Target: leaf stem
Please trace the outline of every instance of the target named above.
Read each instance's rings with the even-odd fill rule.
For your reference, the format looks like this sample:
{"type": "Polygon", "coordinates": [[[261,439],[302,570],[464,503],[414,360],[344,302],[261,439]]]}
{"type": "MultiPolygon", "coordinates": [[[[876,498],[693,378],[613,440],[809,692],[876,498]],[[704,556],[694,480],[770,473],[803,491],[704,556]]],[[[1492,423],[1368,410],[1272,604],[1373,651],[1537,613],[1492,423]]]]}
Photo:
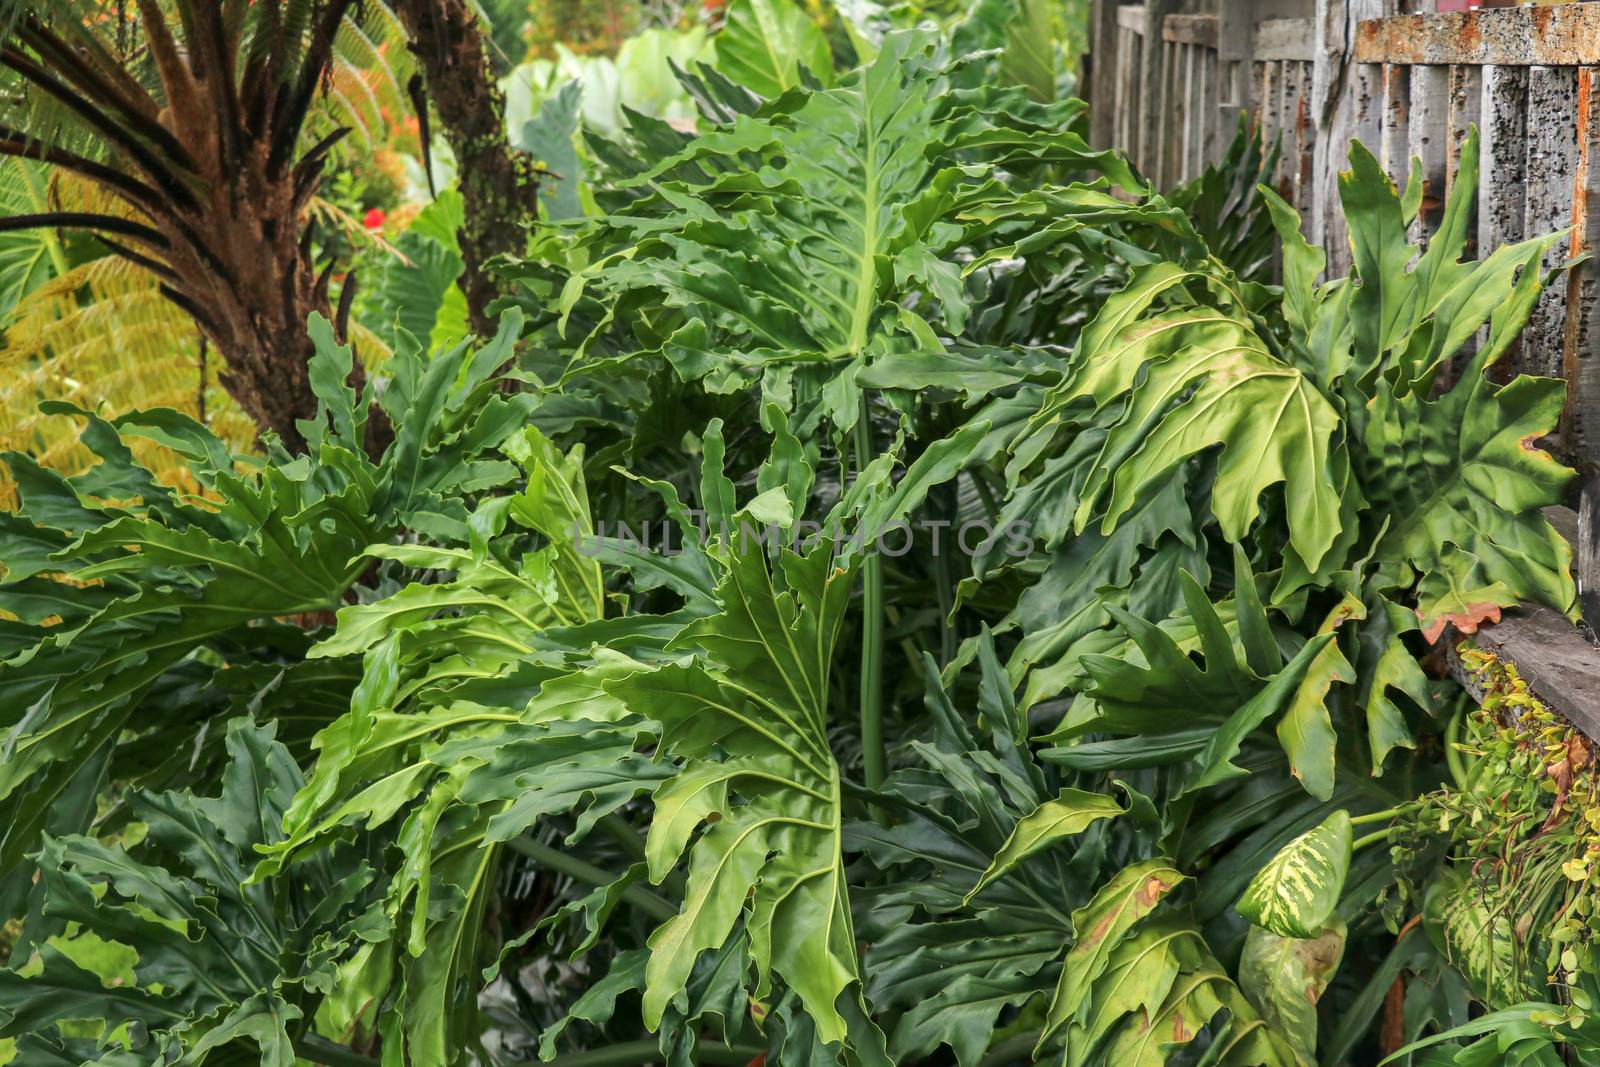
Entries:
{"type": "Polygon", "coordinates": [[[1380,822],[1388,821],[1398,816],[1404,809],[1404,805],[1352,818],[1351,825],[1358,826],[1380,822]]]}
{"type": "MultiPolygon", "coordinates": [[[[634,1041],[560,1056],[548,1062],[548,1067],[630,1067],[663,1061],[658,1042],[652,1038],[634,1041]]],[[[766,1049],[753,1046],[724,1046],[711,1042],[699,1042],[695,1050],[695,1061],[700,1064],[717,1065],[721,1067],[741,1067],[765,1053],[766,1049]]]]}
{"type": "MultiPolygon", "coordinates": [[[[958,635],[951,617],[954,611],[955,581],[950,562],[951,546],[936,540],[932,547],[935,591],[939,614],[939,664],[942,668],[954,659],[958,648],[958,635]]],[[[944,519],[949,523],[945,530],[953,541],[956,534],[959,516],[959,501],[954,487],[959,483],[954,482],[941,488],[940,495],[944,519]]]]}
{"type": "MultiPolygon", "coordinates": [[[[882,559],[869,542],[863,566],[863,612],[860,678],[860,736],[863,752],[863,777],[868,789],[877,789],[885,779],[887,762],[883,735],[882,708],[883,613],[884,591],[882,559]]],[[[873,459],[869,392],[863,388],[860,398],[860,408],[855,429],[855,465],[857,477],[873,459]]],[[[876,531],[864,531],[869,539],[875,536],[876,531]]]]}
{"type": "Polygon", "coordinates": [[[1391,827],[1385,827],[1372,833],[1355,840],[1352,845],[1352,852],[1358,851],[1364,847],[1387,839],[1391,831],[1391,827]]]}
{"type": "Polygon", "coordinates": [[[615,812],[599,818],[597,826],[620,845],[635,860],[645,859],[645,848],[633,826],[615,812]]]}
{"type": "Polygon", "coordinates": [[[307,1034],[292,1043],[296,1057],[329,1067],[377,1067],[378,1061],[363,1055],[315,1034],[307,1034]]]}
{"type": "Polygon", "coordinates": [[[1469,790],[1469,774],[1457,745],[1467,712],[1463,709],[1452,717],[1447,725],[1444,738],[1444,753],[1447,766],[1458,790],[1464,792],[1469,790]]]}
{"type": "MultiPolygon", "coordinates": [[[[523,836],[505,842],[510,849],[545,866],[583,882],[599,887],[612,885],[617,879],[617,875],[546,845],[527,836],[523,836]]],[[[678,913],[677,906],[642,886],[632,885],[623,890],[623,898],[659,921],[667,921],[678,913]]]]}

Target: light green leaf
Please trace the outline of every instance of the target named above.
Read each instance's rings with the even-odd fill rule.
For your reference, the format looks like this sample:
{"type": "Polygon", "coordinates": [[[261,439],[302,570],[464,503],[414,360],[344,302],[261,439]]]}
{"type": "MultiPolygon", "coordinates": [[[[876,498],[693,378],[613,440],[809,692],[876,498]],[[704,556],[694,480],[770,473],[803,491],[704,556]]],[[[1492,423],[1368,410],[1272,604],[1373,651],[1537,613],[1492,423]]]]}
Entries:
{"type": "Polygon", "coordinates": [[[1049,1011],[1039,1047],[1056,1031],[1080,1018],[1080,1014],[1092,1001],[1089,993],[1112,966],[1113,957],[1131,929],[1147,917],[1186,876],[1165,860],[1156,858],[1123,869],[1098,891],[1088,905],[1074,912],[1072,918],[1076,939],[1064,965],[1049,1011]]]}
{"type": "Polygon", "coordinates": [[[802,68],[825,85],[833,84],[834,76],[832,55],[822,31],[794,0],[733,0],[728,6],[724,28],[715,39],[717,68],[733,80],[763,96],[772,97],[802,84],[802,68]]]}
{"type": "Polygon", "coordinates": [[[1330,926],[1311,939],[1286,938],[1261,927],[1253,927],[1247,935],[1239,968],[1239,979],[1242,989],[1266,1020],[1293,1048],[1303,1064],[1316,1063],[1318,1004],[1340,965],[1348,936],[1343,920],[1336,917],[1330,926]]]}
{"type": "Polygon", "coordinates": [[[1239,913],[1256,925],[1288,938],[1317,938],[1333,916],[1343,890],[1351,856],[1353,834],[1350,814],[1342,809],[1331,814],[1323,823],[1291,841],[1254,876],[1237,906],[1239,913]]]}
{"type": "Polygon", "coordinates": [[[992,881],[1002,876],[1029,856],[1062,838],[1079,834],[1100,820],[1121,815],[1124,810],[1116,800],[1108,796],[1069,788],[1063,789],[1055,800],[1046,802],[1018,821],[1010,836],[964,899],[967,904],[992,881]]]}

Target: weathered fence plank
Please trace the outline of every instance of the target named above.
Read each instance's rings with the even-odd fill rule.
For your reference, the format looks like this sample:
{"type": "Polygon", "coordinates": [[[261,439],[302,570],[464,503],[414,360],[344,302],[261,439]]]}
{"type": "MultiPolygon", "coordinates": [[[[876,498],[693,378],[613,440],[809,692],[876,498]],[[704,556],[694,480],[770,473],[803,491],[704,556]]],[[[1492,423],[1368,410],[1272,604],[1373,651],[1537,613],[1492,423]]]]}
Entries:
{"type": "Polygon", "coordinates": [[[1361,22],[1355,50],[1360,61],[1430,64],[1583,66],[1600,64],[1600,8],[1580,3],[1553,7],[1504,9],[1429,15],[1404,15],[1361,22]]]}
{"type": "Polygon", "coordinates": [[[1423,206],[1411,228],[1412,240],[1436,231],[1446,183],[1448,110],[1449,99],[1448,68],[1439,66],[1410,67],[1406,157],[1420,162],[1424,188],[1423,206]]]}
{"type": "MultiPolygon", "coordinates": [[[[1528,94],[1526,192],[1524,232],[1530,236],[1564,229],[1571,223],[1574,197],[1573,180],[1579,154],[1574,116],[1577,108],[1577,71],[1571,67],[1534,66],[1530,71],[1528,94]]],[[[1565,335],[1566,285],[1549,286],[1541,295],[1523,335],[1523,357],[1518,368],[1532,373],[1561,376],[1565,335]]],[[[1559,242],[1545,257],[1545,270],[1555,271],[1568,257],[1568,245],[1559,242]]]]}

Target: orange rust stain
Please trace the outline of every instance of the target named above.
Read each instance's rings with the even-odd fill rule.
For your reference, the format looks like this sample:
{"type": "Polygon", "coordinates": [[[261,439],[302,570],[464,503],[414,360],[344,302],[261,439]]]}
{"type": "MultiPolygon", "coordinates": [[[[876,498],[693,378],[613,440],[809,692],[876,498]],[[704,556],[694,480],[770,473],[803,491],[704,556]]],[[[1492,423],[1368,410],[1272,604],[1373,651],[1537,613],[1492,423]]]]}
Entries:
{"type": "Polygon", "coordinates": [[[1587,238],[1586,231],[1589,184],[1585,179],[1592,161],[1589,157],[1590,134],[1597,73],[1593,70],[1583,70],[1578,79],[1576,109],[1577,141],[1580,156],[1574,182],[1574,199],[1573,203],[1571,249],[1574,257],[1582,252],[1587,238]]]}
{"type": "Polygon", "coordinates": [[[1463,17],[1458,36],[1461,45],[1464,49],[1473,50],[1477,49],[1481,43],[1482,36],[1477,14],[1469,13],[1463,17]]]}

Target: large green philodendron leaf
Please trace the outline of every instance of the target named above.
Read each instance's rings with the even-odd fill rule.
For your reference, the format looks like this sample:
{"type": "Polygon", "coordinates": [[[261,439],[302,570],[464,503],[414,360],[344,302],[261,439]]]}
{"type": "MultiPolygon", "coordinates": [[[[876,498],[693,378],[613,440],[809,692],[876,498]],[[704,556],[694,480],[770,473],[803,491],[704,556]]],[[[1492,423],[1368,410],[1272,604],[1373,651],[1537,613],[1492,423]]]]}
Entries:
{"type": "MultiPolygon", "coordinates": [[[[404,345],[387,368],[391,378],[381,400],[396,429],[395,441],[377,462],[365,455],[364,428],[373,395],[358,398],[345,383],[354,359],[321,318],[309,327],[318,350],[308,370],[319,399],[319,417],[302,425],[313,454],[292,458],[277,450],[253,472],[241,473],[227,449],[208,429],[171,410],[133,413],[110,422],[60,405],[50,410],[84,420],[83,439],[101,458],[101,464],[69,480],[20,455],[6,455],[22,500],[16,515],[6,517],[0,608],[23,620],[7,633],[8,658],[0,666],[8,700],[0,721],[7,733],[0,769],[0,807],[6,828],[0,850],[0,875],[16,875],[59,799],[101,749],[159,734],[169,750],[204,732],[214,707],[186,705],[164,694],[163,680],[187,670],[223,677],[230,655],[254,663],[247,650],[266,641],[270,620],[331,610],[360,575],[365,564],[351,560],[364,546],[409,526],[467,539],[462,493],[506,482],[515,468],[481,456],[524,419],[532,398],[500,396],[491,379],[521,327],[521,315],[511,313],[495,342],[476,348],[466,343],[429,361],[415,344],[404,345]],[[196,500],[159,485],[122,442],[121,435],[149,436],[180,452],[212,500],[196,500]]],[[[137,777],[166,766],[138,760],[119,764],[118,776],[137,777]]]]}
{"type": "Polygon", "coordinates": [[[893,822],[852,822],[847,838],[885,876],[860,890],[868,995],[875,1010],[893,1020],[888,1049],[897,1063],[922,1059],[946,1044],[963,1067],[977,1067],[992,1043],[1003,1010],[1043,1002],[1058,982],[1064,951],[1073,941],[1072,907],[1087,901],[1106,861],[1112,817],[1131,828],[1132,841],[1147,841],[1159,833],[1159,821],[1149,800],[1127,789],[1128,808],[1105,796],[1058,788],[1055,772],[1037,762],[1025,744],[1026,720],[988,634],[978,640],[978,708],[957,708],[954,691],[943,687],[931,658],[925,658],[931,741],[913,743],[918,763],[890,776],[885,795],[893,822]]]}
{"type": "Polygon", "coordinates": [[[1334,639],[1332,632],[1315,636],[1286,661],[1278,646],[1244,552],[1235,551],[1235,595],[1227,622],[1193,577],[1183,574],[1179,583],[1204,667],[1166,629],[1110,604],[1105,608],[1132,640],[1134,648],[1113,656],[1093,651],[1080,655],[1087,681],[1082,699],[1047,739],[1065,743],[1042,754],[1050,762],[1082,769],[1172,766],[1180,772],[1173,782],[1178,796],[1209,788],[1246,774],[1233,761],[1258,728],[1270,718],[1295,715],[1308,677],[1334,639]],[[1074,744],[1090,732],[1110,735],[1113,740],[1074,744]]]}
{"type": "Polygon", "coordinates": [[[1337,392],[1350,427],[1350,459],[1368,508],[1363,534],[1374,540],[1374,568],[1390,586],[1418,589],[1418,613],[1430,641],[1452,620],[1469,630],[1504,607],[1530,598],[1570,612],[1575,601],[1570,548],[1543,517],[1541,509],[1559,502],[1572,473],[1536,444],[1560,424],[1563,383],[1523,376],[1502,387],[1486,380],[1485,371],[1503,358],[1527,321],[1543,285],[1541,262],[1560,234],[1497,248],[1482,262],[1461,262],[1477,190],[1478,140],[1475,131],[1461,147],[1460,167],[1437,234],[1422,249],[1409,243],[1408,226],[1415,213],[1416,190],[1401,196],[1367,148],[1355,143],[1339,186],[1355,256],[1355,279],[1317,286],[1322,257],[1304,241],[1293,209],[1264,190],[1285,247],[1285,307],[1299,353],[1324,389],[1337,392]],[[1452,361],[1459,364],[1452,387],[1435,397],[1435,383],[1452,361]],[[1467,354],[1481,330],[1486,340],[1467,354]]]}
{"type": "MultiPolygon", "coordinates": [[[[756,380],[788,410],[803,402],[846,430],[858,417],[857,377],[881,354],[939,348],[938,332],[960,336],[970,303],[954,253],[969,229],[984,233],[996,224],[965,211],[1011,200],[1001,169],[1102,170],[1131,191],[1142,188],[1120,158],[1093,152],[1060,121],[1067,112],[1030,103],[1021,90],[952,91],[932,36],[920,33],[891,34],[874,61],[827,88],[794,91],[754,113],[723,116],[693,140],[638,125],[633,132],[655,150],[651,167],[617,178],[605,199],[619,207],[579,236],[577,261],[590,264],[567,280],[560,300],[565,325],[592,324],[579,356],[657,355],[669,361],[682,377],[724,392],[756,380]]],[[[1088,210],[1108,218],[1134,209],[1107,197],[1088,210]]]]}
{"type": "MultiPolygon", "coordinates": [[[[1078,494],[1075,528],[1080,531],[1097,520],[1106,533],[1173,469],[1199,453],[1220,448],[1210,504],[1226,539],[1240,544],[1260,517],[1262,493],[1281,484],[1291,543],[1313,567],[1319,563],[1341,533],[1339,473],[1347,462],[1338,435],[1340,416],[1312,379],[1271,352],[1233,295],[1211,274],[1167,262],[1139,269],[1128,287],[1107,302],[1080,337],[1067,380],[1046,394],[1026,436],[1045,438],[1074,403],[1088,402],[1098,411],[1117,404],[1118,417],[1106,434],[1094,466],[1078,494]],[[1196,305],[1187,295],[1187,287],[1208,284],[1220,291],[1214,306],[1196,305]],[[1172,309],[1150,312],[1163,297],[1176,303],[1172,309]]],[[[1025,456],[1032,450],[1025,438],[1020,448],[1025,456]]]]}
{"type": "Polygon", "coordinates": [[[46,1062],[50,1054],[85,1063],[168,1063],[201,1061],[258,1062],[264,1067],[292,1067],[320,1000],[335,984],[335,961],[355,940],[352,918],[361,914],[374,895],[375,872],[345,847],[295,865],[281,881],[245,886],[257,847],[280,841],[279,819],[303,779],[292,758],[268,728],[238,718],[227,725],[228,763],[218,798],[176,793],[134,795],[133,812],[149,829],[136,854],[81,836],[47,839],[39,856],[42,911],[28,921],[46,927],[33,935],[37,958],[0,974],[0,1036],[18,1038],[19,1064],[46,1062]],[[128,976],[94,973],[73,949],[92,935],[134,957],[128,976]],[[71,1040],[75,1020],[102,1024],[107,1036],[126,1026],[127,1053],[116,1040],[90,1052],[71,1040]]]}
{"type": "MultiPolygon", "coordinates": [[[[432,575],[380,601],[346,608],[322,652],[364,655],[365,674],[347,715],[321,732],[316,770],[286,814],[286,840],[272,848],[254,877],[271,879],[291,858],[360,824],[397,826],[400,863],[384,906],[396,933],[378,948],[340,1024],[374,1027],[424,1061],[446,1063],[475,1041],[480,926],[498,856],[544,820],[571,818],[570,844],[641,799],[651,810],[642,859],[587,905],[588,944],[618,904],[630,901],[657,925],[639,981],[646,1025],[659,1030],[665,1055],[692,1055],[695,1039],[680,1005],[700,961],[734,941],[756,979],[750,994],[792,997],[819,1042],[871,1062],[876,1040],[864,1009],[842,858],[842,782],[828,739],[831,664],[850,598],[856,557],[837,540],[847,522],[874,528],[899,521],[964,460],[977,434],[959,435],[926,452],[895,482],[885,455],[858,478],[814,542],[783,548],[767,542],[774,532],[793,531],[816,476],[794,436],[782,430],[743,508],[721,464],[726,445],[716,422],[703,435],[704,540],[668,485],[659,484],[686,542],[685,609],[606,620],[600,563],[594,558],[581,452],[563,455],[532,429],[506,445],[528,472],[525,492],[486,500],[468,520],[471,546],[378,546],[370,554],[432,575]],[[508,521],[535,529],[546,543],[532,552],[508,521]],[[664,887],[671,900],[645,888],[641,877],[664,887]]],[[[646,574],[643,554],[612,548],[608,559],[646,574]]]]}
{"type": "Polygon", "coordinates": [[[1349,868],[1352,848],[1352,819],[1347,811],[1337,810],[1318,826],[1294,839],[1258,872],[1237,904],[1238,912],[1253,923],[1285,938],[1317,938],[1335,914],[1349,868]]]}
{"type": "Polygon", "coordinates": [[[1061,1040],[1065,1067],[1123,1067],[1128,1064],[1161,1067],[1176,1050],[1191,1043],[1211,1026],[1217,1027],[1207,1062],[1236,1065],[1295,1065],[1293,1048],[1260,1015],[1214,958],[1194,923],[1166,899],[1185,878],[1168,861],[1159,857],[1124,869],[1103,887],[1092,901],[1072,916],[1079,941],[1068,955],[1040,1045],[1061,1040]]]}
{"type": "Polygon", "coordinates": [[[725,26],[715,38],[716,67],[732,80],[761,95],[772,98],[803,84],[802,70],[824,85],[834,84],[833,57],[824,33],[807,12],[792,0],[735,0],[727,6],[725,26]]]}
{"type": "Polygon", "coordinates": [[[1025,858],[1061,839],[1079,834],[1099,820],[1121,815],[1124,809],[1112,797],[1071,788],[1062,790],[1055,799],[1045,802],[1023,817],[967,896],[967,903],[991,882],[1013,868],[1025,858]]]}
{"type": "Polygon", "coordinates": [[[257,875],[280,877],[280,864],[359,813],[380,822],[414,799],[423,801],[398,831],[406,861],[390,885],[386,906],[394,933],[367,946],[372,973],[351,973],[344,981],[370,995],[343,998],[355,1013],[335,1019],[341,1028],[372,1026],[374,1018],[399,1020],[393,1037],[428,1062],[447,1062],[450,1050],[476,1038],[482,919],[493,896],[503,843],[543,812],[588,806],[590,823],[658,782],[648,760],[633,754],[638,728],[606,728],[602,722],[624,717],[598,688],[600,678],[639,666],[620,655],[592,670],[588,681],[553,682],[565,669],[559,662],[537,664],[548,631],[584,627],[604,618],[605,600],[599,563],[583,550],[593,532],[580,448],[565,456],[534,428],[508,437],[501,449],[525,471],[525,485],[518,493],[486,499],[467,520],[467,547],[418,543],[373,545],[364,553],[417,577],[386,598],[340,609],[336,631],[309,652],[312,658],[363,656],[363,677],[347,713],[315,738],[320,755],[310,781],[287,811],[285,841],[274,845],[257,875]],[[550,726],[585,700],[596,723],[577,735],[550,726]],[[543,542],[514,561],[499,545],[526,529],[543,542]],[[541,699],[523,711],[493,706],[491,700],[528,700],[537,691],[541,699]],[[525,796],[519,776],[538,773],[543,781],[537,797],[525,796]],[[392,1013],[380,1008],[396,970],[400,978],[392,1013]],[[438,780],[441,771],[477,767],[472,778],[438,780]]]}

